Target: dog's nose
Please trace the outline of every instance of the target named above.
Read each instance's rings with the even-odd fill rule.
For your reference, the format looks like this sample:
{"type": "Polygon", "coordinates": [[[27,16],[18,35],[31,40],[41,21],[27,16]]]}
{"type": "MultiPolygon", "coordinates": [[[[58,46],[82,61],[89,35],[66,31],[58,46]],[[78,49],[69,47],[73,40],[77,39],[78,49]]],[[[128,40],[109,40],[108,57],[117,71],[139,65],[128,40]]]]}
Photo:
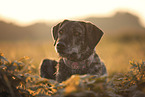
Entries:
{"type": "Polygon", "coordinates": [[[61,50],[60,51],[64,50],[66,46],[65,45],[63,42],[58,42],[57,45],[57,50],[61,50]]]}

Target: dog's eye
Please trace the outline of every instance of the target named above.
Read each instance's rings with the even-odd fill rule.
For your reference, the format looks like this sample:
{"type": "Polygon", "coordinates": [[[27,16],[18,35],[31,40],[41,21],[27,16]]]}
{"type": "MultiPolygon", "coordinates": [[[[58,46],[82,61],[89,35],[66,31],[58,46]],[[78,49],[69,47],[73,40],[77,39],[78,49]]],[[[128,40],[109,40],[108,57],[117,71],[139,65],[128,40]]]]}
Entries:
{"type": "Polygon", "coordinates": [[[79,36],[80,34],[80,32],[75,32],[74,34],[75,36],[79,36]]]}
{"type": "Polygon", "coordinates": [[[63,35],[61,34],[65,33],[61,30],[59,32],[59,34],[63,35]]]}

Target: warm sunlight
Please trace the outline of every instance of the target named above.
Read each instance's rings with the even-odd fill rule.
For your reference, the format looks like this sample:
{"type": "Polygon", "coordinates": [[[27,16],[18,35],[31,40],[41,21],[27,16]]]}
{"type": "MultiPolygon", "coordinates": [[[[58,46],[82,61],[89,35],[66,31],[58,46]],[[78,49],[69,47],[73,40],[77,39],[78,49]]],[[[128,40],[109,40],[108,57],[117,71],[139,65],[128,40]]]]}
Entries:
{"type": "Polygon", "coordinates": [[[110,97],[145,97],[145,0],[0,0],[0,97],[59,97],[110,97]]]}
{"type": "Polygon", "coordinates": [[[69,19],[84,18],[88,16],[108,16],[112,15],[117,11],[119,10],[128,11],[139,16],[140,17],[142,22],[145,26],[145,23],[142,21],[145,21],[145,11],[144,13],[145,6],[144,8],[145,1],[143,0],[0,0],[0,20],[5,19],[5,20],[9,20],[19,24],[26,24],[37,21],[56,21],[62,19],[69,19]]]}

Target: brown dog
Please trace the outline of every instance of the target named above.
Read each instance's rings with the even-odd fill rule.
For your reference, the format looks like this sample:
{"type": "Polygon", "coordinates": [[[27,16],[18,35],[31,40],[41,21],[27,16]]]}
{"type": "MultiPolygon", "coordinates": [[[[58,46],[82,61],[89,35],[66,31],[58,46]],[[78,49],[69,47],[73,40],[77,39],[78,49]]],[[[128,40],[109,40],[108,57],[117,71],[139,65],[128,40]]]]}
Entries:
{"type": "MultiPolygon", "coordinates": [[[[59,23],[55,26],[53,28],[53,37],[55,41],[54,45],[56,45],[56,49],[59,54],[62,58],[60,60],[57,65],[56,80],[59,82],[61,82],[65,80],[74,74],[92,74],[98,76],[106,75],[107,74],[105,66],[100,60],[98,56],[95,51],[95,46],[97,45],[101,38],[103,34],[103,32],[97,27],[93,24],[88,22],[76,21],[64,20],[63,22],[59,23]]],[[[48,71],[52,73],[54,73],[56,72],[52,71],[52,64],[47,64],[47,68],[49,68],[48,71]]],[[[46,62],[44,62],[43,62],[41,66],[41,71],[41,76],[44,77],[42,73],[44,71],[42,68],[43,68],[43,64],[46,64],[46,62]]],[[[47,62],[47,63],[51,63],[49,62],[47,62]]],[[[51,61],[50,59],[49,61],[51,61]]],[[[56,65],[55,63],[54,65],[56,65]]],[[[47,78],[49,78],[48,76],[47,78]]]]}

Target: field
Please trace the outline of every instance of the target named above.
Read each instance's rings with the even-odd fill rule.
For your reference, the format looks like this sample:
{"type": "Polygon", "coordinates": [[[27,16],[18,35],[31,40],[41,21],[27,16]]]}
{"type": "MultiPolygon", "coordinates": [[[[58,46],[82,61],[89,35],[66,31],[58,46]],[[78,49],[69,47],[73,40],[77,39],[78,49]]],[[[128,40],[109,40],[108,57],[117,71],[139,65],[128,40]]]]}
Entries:
{"type": "MultiPolygon", "coordinates": [[[[111,75],[115,73],[124,72],[125,72],[129,70],[129,61],[145,61],[145,40],[143,36],[141,34],[138,39],[137,37],[136,39],[135,35],[132,35],[126,36],[128,35],[109,36],[105,35],[100,42],[96,47],[96,51],[97,53],[105,64],[107,68],[107,70],[110,76],[111,75]],[[126,38],[127,37],[127,40],[126,38]]],[[[4,53],[5,57],[9,59],[10,60],[17,60],[25,56],[31,57],[30,58],[31,60],[34,65],[37,69],[37,74],[39,71],[39,66],[41,62],[44,58],[59,60],[59,57],[55,50],[55,48],[53,45],[53,41],[45,40],[22,40],[18,41],[1,41],[0,44],[0,52],[3,53],[4,53]]]]}
{"type": "Polygon", "coordinates": [[[145,87],[144,89],[145,81],[145,34],[139,35],[127,34],[115,36],[104,36],[96,48],[96,51],[105,64],[107,68],[108,73],[107,82],[106,81],[106,76],[99,78],[92,75],[74,75],[67,80],[61,83],[57,83],[56,81],[42,78],[39,75],[39,67],[42,60],[46,58],[52,59],[59,60],[58,54],[55,52],[55,48],[53,45],[53,41],[43,40],[36,40],[4,41],[0,41],[0,82],[1,86],[0,87],[0,91],[1,97],[11,96],[12,97],[31,97],[35,96],[40,97],[82,97],[88,97],[88,95],[92,97],[132,97],[133,95],[137,95],[133,97],[145,97],[145,87]]]}

